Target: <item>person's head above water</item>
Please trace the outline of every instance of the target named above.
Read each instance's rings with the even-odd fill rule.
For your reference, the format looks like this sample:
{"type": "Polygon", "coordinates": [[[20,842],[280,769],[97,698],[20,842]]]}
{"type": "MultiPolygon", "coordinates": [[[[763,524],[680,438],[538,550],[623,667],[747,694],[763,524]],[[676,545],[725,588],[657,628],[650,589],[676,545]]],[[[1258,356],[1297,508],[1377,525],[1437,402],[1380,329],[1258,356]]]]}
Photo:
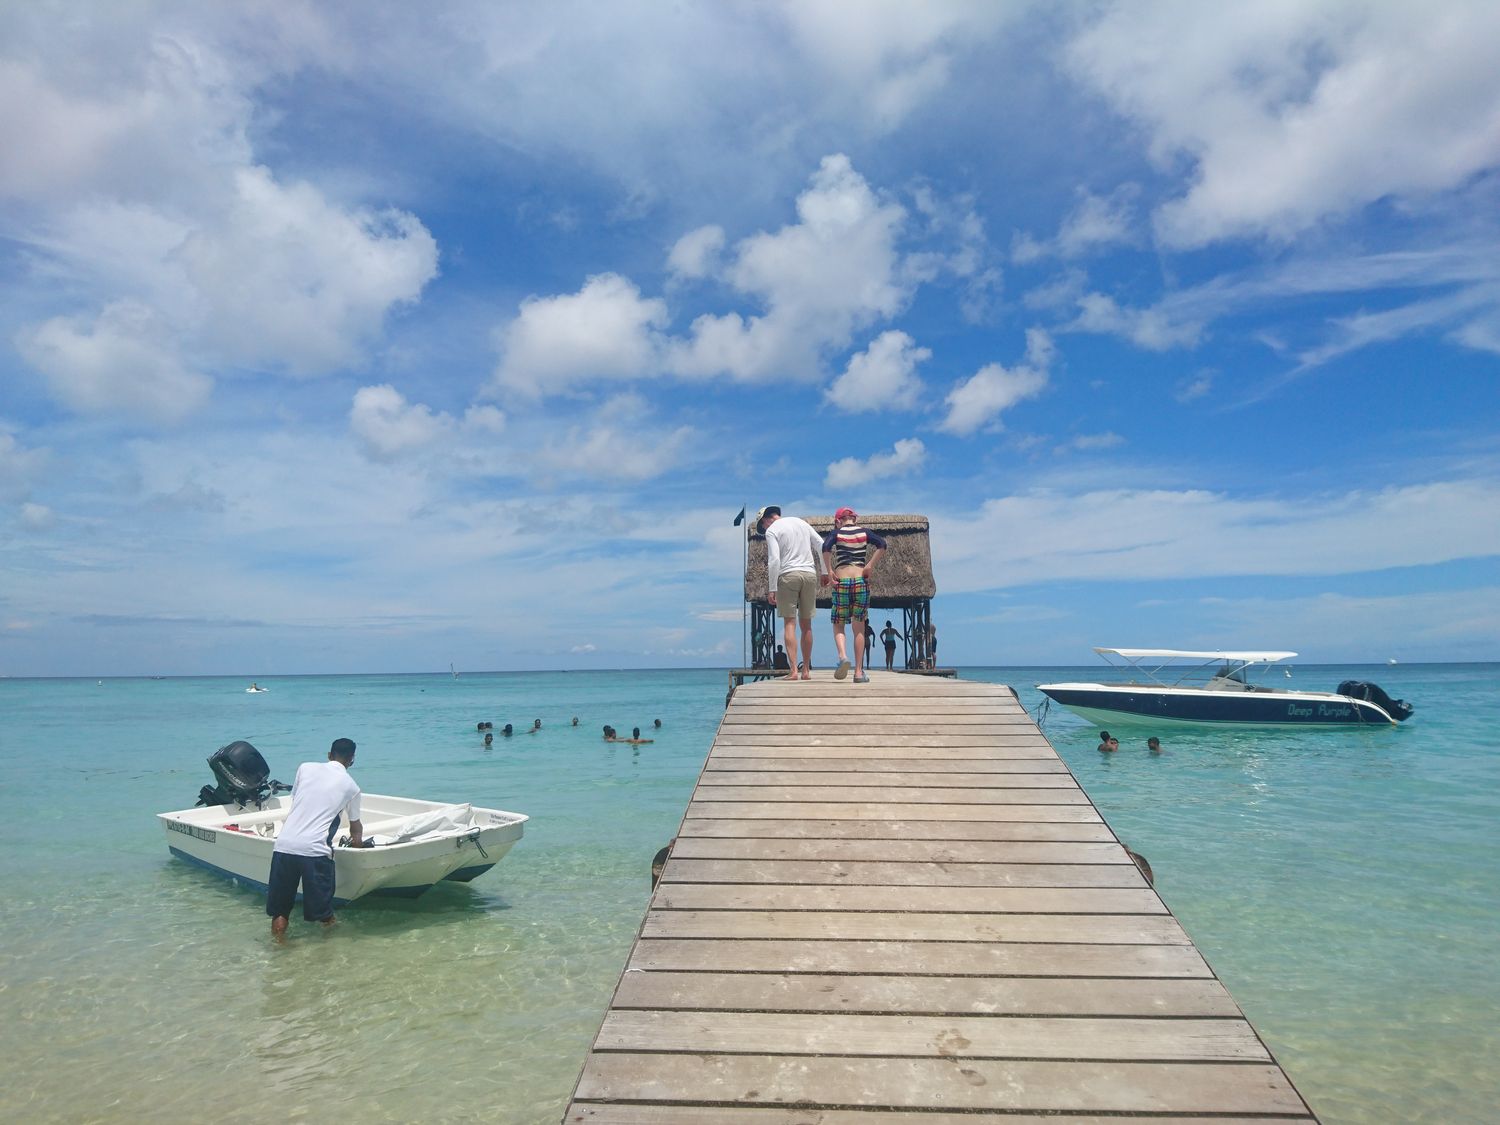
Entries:
{"type": "Polygon", "coordinates": [[[632,736],[635,740],[640,738],[640,727],[635,727],[632,731],[632,736]]]}

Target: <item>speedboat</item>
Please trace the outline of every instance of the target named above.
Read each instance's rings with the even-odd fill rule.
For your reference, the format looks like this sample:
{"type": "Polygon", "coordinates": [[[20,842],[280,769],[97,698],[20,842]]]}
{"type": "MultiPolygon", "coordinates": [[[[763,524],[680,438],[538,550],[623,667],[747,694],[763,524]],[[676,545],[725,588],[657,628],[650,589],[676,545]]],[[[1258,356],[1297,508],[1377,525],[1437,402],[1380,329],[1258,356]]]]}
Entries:
{"type": "MultiPolygon", "coordinates": [[[[522,836],[527,815],[474,806],[364,793],[360,799],[365,848],[347,847],[348,818],[341,818],[333,853],[336,873],[335,903],[341,906],[370,894],[417,897],[441,881],[469,882],[496,865],[522,836]]],[[[221,748],[208,761],[219,785],[203,787],[194,808],[158,814],[171,855],[264,892],[276,837],[290,809],[290,787],[269,779],[269,768],[258,751],[248,742],[238,741],[221,748]]]]}
{"type": "Polygon", "coordinates": [[[1163,724],[1283,726],[1330,726],[1393,725],[1408,719],[1415,709],[1403,700],[1395,700],[1373,683],[1352,680],[1341,682],[1333,693],[1269,687],[1252,682],[1254,671],[1294,658],[1295,652],[1219,651],[1095,648],[1097,654],[1132,678],[1117,682],[1075,682],[1037,685],[1040,692],[1081,717],[1100,724],[1132,724],[1158,726],[1163,724]]]}

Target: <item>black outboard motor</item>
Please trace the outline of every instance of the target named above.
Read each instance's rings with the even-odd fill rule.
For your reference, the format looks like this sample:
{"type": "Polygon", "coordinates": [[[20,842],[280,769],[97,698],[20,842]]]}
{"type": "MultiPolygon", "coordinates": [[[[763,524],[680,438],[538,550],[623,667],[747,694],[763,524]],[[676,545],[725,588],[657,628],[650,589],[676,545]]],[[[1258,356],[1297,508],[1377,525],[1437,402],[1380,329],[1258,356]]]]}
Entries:
{"type": "Polygon", "coordinates": [[[252,804],[259,808],[272,793],[290,788],[277,781],[269,779],[269,766],[256,748],[246,741],[240,740],[221,747],[207,761],[217,781],[217,786],[204,786],[200,791],[197,804],[206,806],[235,804],[241,806],[252,804]]]}
{"type": "Polygon", "coordinates": [[[1367,701],[1375,704],[1383,709],[1397,722],[1403,722],[1413,714],[1414,706],[1402,700],[1394,700],[1377,685],[1371,682],[1351,680],[1341,682],[1337,689],[1337,694],[1367,701]]]}

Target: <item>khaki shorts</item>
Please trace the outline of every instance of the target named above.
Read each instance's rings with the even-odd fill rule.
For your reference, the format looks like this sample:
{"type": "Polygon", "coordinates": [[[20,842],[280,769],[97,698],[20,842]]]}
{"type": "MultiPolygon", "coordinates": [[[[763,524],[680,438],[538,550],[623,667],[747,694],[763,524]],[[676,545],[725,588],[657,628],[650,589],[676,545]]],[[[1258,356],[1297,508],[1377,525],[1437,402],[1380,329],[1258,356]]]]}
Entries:
{"type": "Polygon", "coordinates": [[[817,574],[805,571],[792,571],[779,574],[777,586],[777,608],[781,619],[799,618],[804,621],[814,618],[818,584],[817,574]]]}

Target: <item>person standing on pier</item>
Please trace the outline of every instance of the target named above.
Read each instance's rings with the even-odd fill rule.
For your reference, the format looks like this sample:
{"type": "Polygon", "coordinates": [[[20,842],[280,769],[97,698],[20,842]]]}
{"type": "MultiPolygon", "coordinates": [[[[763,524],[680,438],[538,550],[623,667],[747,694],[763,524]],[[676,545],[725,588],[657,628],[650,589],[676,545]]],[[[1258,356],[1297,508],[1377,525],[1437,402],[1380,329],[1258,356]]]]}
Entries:
{"type": "Polygon", "coordinates": [[[897,638],[902,635],[894,628],[892,621],[888,619],[884,628],[879,634],[884,644],[885,652],[886,670],[892,671],[897,644],[897,638]]]}
{"type": "Polygon", "coordinates": [[[779,506],[770,505],[760,509],[757,515],[757,530],[764,534],[767,546],[768,603],[777,609],[784,622],[785,649],[790,653],[798,650],[797,627],[800,623],[801,680],[811,680],[812,625],[818,588],[829,581],[821,559],[821,540],[811,526],[799,517],[783,517],[779,506]]]}
{"type": "Polygon", "coordinates": [[[852,624],[854,652],[854,683],[867,683],[865,634],[869,607],[869,580],[887,547],[883,538],[858,525],[854,509],[843,507],[834,514],[834,529],[822,542],[824,566],[832,572],[834,579],[832,619],[839,663],[834,676],[841,680],[848,674],[850,665],[846,652],[845,625],[852,624]]]}

